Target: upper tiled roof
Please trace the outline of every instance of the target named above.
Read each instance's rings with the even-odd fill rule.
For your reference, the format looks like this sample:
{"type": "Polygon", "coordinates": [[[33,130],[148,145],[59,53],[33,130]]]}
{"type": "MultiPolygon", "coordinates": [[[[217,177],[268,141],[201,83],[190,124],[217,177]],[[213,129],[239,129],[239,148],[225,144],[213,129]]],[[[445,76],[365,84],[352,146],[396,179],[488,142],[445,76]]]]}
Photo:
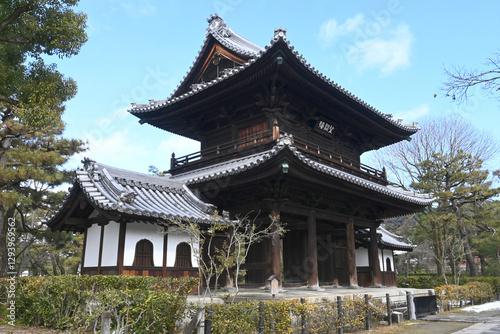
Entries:
{"type": "Polygon", "coordinates": [[[288,149],[301,161],[312,168],[337,178],[373,191],[379,193],[398,199],[419,205],[425,206],[430,204],[434,200],[429,195],[402,191],[398,189],[387,187],[323,164],[310,159],[300,152],[297,148],[293,146],[291,136],[284,135],[279,139],[276,146],[269,150],[241,158],[221,163],[176,175],[171,177],[173,180],[177,180],[189,185],[238,174],[262,164],[276,155],[283,150],[288,149]]]}
{"type": "Polygon", "coordinates": [[[257,56],[261,52],[265,49],[257,45],[248,40],[227,26],[226,22],[216,14],[207,19],[209,26],[206,32],[208,38],[211,34],[216,40],[229,49],[233,51],[246,56],[253,57],[257,56]]]}
{"type": "MultiPolygon", "coordinates": [[[[160,219],[177,218],[185,220],[208,221],[214,211],[214,207],[199,200],[182,182],[171,180],[166,177],[159,177],[125,170],[100,164],[86,158],[83,168],[77,171],[77,178],[76,182],[87,198],[95,207],[107,211],[112,211],[127,214],[146,219],[156,218],[160,219]]],[[[47,221],[50,227],[50,221],[58,219],[59,211],[47,221]]],[[[63,203],[62,208],[66,207],[68,203],[63,203]]],[[[72,193],[77,188],[73,186],[72,193]]]]}
{"type": "MultiPolygon", "coordinates": [[[[194,85],[191,90],[179,96],[174,96],[175,93],[169,98],[161,100],[150,100],[148,104],[132,103],[132,108],[128,111],[133,114],[139,114],[151,112],[177,103],[201,92],[245,70],[251,66],[276,45],[283,42],[293,55],[306,69],[319,78],[327,85],[357,103],[371,112],[399,128],[409,132],[414,133],[418,131],[417,123],[406,124],[399,120],[394,119],[392,115],[383,113],[359,98],[336,83],[307,62],[303,55],[298,53],[286,38],[286,34],[276,34],[269,45],[264,48],[259,47],[233,31],[232,29],[228,28],[224,20],[216,15],[210,17],[207,21],[211,23],[207,31],[207,38],[203,46],[188,73],[190,73],[192,68],[196,65],[204,51],[207,44],[208,37],[213,36],[222,44],[234,51],[251,57],[247,63],[236,67],[210,82],[194,85]]],[[[181,84],[185,81],[187,74],[181,82],[181,84]]]]}

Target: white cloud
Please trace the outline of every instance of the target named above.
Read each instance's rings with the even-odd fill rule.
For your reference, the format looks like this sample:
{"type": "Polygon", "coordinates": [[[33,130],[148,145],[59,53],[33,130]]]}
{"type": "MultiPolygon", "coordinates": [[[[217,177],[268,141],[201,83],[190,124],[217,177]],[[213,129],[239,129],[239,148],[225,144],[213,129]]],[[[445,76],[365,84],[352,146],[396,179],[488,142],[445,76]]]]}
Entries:
{"type": "Polygon", "coordinates": [[[319,37],[321,41],[325,44],[330,44],[333,42],[339,37],[345,36],[356,31],[363,25],[364,21],[364,14],[358,13],[352,18],[348,18],[344,23],[339,25],[335,19],[328,20],[321,25],[319,37]]]}
{"type": "Polygon", "coordinates": [[[161,141],[157,149],[159,154],[165,155],[170,157],[172,153],[175,153],[176,157],[180,157],[183,156],[200,151],[200,142],[196,141],[183,137],[174,135],[170,135],[167,139],[161,141]]]}
{"type": "Polygon", "coordinates": [[[421,105],[416,107],[410,110],[406,111],[397,112],[394,116],[395,119],[402,119],[407,122],[412,122],[417,120],[422,117],[427,115],[429,113],[430,109],[428,105],[427,104],[423,104],[421,105]]]}
{"type": "Polygon", "coordinates": [[[375,69],[386,75],[390,74],[397,70],[404,68],[410,65],[411,48],[414,40],[408,24],[402,23],[396,27],[391,27],[391,21],[383,22],[374,18],[367,20],[363,14],[359,13],[354,16],[345,20],[343,23],[338,23],[334,18],[323,23],[320,28],[319,39],[326,47],[338,47],[344,59],[350,64],[355,67],[360,71],[375,69]]]}
{"type": "Polygon", "coordinates": [[[137,140],[136,136],[130,135],[128,129],[123,130],[100,135],[98,132],[89,134],[89,136],[85,138],[89,144],[89,150],[85,152],[85,156],[89,156],[94,160],[117,167],[122,166],[126,166],[130,161],[130,157],[133,153],[134,158],[139,160],[148,158],[148,146],[143,141],[137,140]]]}
{"type": "Polygon", "coordinates": [[[378,68],[384,74],[389,74],[396,70],[404,68],[410,65],[411,46],[413,37],[409,30],[409,25],[403,24],[396,29],[391,31],[390,38],[386,39],[380,37],[359,41],[350,47],[347,57],[348,62],[356,66],[361,71],[368,69],[378,68]]]}

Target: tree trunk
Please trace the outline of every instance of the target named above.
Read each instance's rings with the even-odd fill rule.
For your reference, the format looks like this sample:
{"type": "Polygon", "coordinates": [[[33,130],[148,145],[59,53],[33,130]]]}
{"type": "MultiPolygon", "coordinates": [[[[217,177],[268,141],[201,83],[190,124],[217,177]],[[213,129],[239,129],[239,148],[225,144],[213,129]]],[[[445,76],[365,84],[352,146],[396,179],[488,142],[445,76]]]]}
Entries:
{"type": "Polygon", "coordinates": [[[478,275],[477,268],[474,257],[472,253],[472,249],[470,245],[466,229],[463,224],[460,209],[456,207],[457,221],[461,238],[466,258],[467,265],[469,269],[469,273],[472,278],[478,275]]]}

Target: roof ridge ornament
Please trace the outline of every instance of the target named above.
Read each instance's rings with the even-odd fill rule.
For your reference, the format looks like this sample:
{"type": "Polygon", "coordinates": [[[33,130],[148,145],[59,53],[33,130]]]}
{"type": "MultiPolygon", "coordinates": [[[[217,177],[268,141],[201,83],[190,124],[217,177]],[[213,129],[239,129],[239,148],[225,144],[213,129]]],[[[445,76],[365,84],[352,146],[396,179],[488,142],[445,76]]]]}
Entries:
{"type": "Polygon", "coordinates": [[[206,20],[209,24],[209,28],[207,30],[207,34],[210,30],[213,33],[220,34],[221,36],[226,38],[231,36],[231,32],[227,26],[226,22],[217,14],[213,15],[211,15],[209,19],[206,20]]]}
{"type": "Polygon", "coordinates": [[[293,144],[293,137],[291,134],[283,133],[285,134],[281,134],[276,143],[277,146],[292,146],[293,144]]]}
{"type": "Polygon", "coordinates": [[[286,35],[287,29],[284,29],[280,27],[280,28],[274,30],[274,40],[278,40],[281,39],[286,40],[286,35]]]}

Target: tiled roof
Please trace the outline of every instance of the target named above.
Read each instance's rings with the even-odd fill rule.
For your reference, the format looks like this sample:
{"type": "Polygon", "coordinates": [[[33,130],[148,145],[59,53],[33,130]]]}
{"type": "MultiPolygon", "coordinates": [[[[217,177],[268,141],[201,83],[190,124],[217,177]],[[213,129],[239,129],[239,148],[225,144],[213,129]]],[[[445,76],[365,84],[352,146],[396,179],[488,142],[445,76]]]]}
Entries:
{"type": "MultiPolygon", "coordinates": [[[[206,21],[213,22],[220,22],[216,27],[207,29],[207,36],[214,36],[220,43],[237,52],[250,56],[252,57],[248,62],[240,66],[235,67],[216,79],[206,83],[194,85],[190,91],[178,96],[171,96],[170,98],[161,100],[150,100],[148,104],[144,104],[132,103],[132,108],[128,111],[133,114],[138,114],[150,112],[180,102],[241,72],[256,62],[274,46],[279,43],[285,43],[288,49],[305,68],[319,78],[325,83],[348,98],[353,100],[374,114],[394,125],[405,130],[413,133],[419,131],[416,123],[405,124],[400,120],[393,119],[393,115],[383,113],[365,102],[339,85],[309,64],[303,56],[304,55],[298,53],[286,38],[285,34],[276,34],[269,45],[264,48],[260,48],[226,26],[226,22],[217,16],[212,16],[206,21]]],[[[206,40],[197,58],[188,72],[188,74],[199,60],[206,46],[206,40]]],[[[186,79],[186,75],[181,82],[182,83],[186,79]]]]}
{"type": "Polygon", "coordinates": [[[209,35],[213,36],[216,40],[229,49],[240,54],[245,55],[250,57],[254,57],[264,50],[263,48],[253,43],[242,36],[227,26],[226,22],[216,14],[207,19],[209,26],[206,31],[207,39],[209,35]]]}
{"type": "Polygon", "coordinates": [[[416,246],[403,242],[402,239],[404,238],[388,231],[384,228],[382,227],[378,227],[377,230],[378,233],[381,234],[381,238],[380,243],[385,246],[399,250],[412,250],[416,246]]]}
{"type": "Polygon", "coordinates": [[[277,143],[272,149],[241,158],[213,165],[173,176],[170,178],[183,182],[188,185],[225,177],[238,174],[245,171],[256,167],[266,162],[283,150],[287,149],[291,151],[300,161],[314,169],[337,178],[387,196],[419,205],[429,205],[434,199],[427,194],[422,194],[402,191],[398,189],[384,186],[376,183],[309,159],[294,146],[290,134],[280,137],[277,143]]]}
{"type": "MultiPolygon", "coordinates": [[[[120,213],[132,215],[146,219],[156,218],[161,219],[175,218],[198,221],[208,221],[214,211],[214,207],[201,201],[181,182],[171,180],[166,177],[159,177],[116,168],[101,164],[85,158],[83,168],[77,171],[76,181],[88,200],[98,208],[108,211],[115,211],[120,213]]],[[[56,220],[58,212],[47,221],[56,220]]],[[[68,203],[64,203],[61,208],[65,207],[68,203]]]]}

